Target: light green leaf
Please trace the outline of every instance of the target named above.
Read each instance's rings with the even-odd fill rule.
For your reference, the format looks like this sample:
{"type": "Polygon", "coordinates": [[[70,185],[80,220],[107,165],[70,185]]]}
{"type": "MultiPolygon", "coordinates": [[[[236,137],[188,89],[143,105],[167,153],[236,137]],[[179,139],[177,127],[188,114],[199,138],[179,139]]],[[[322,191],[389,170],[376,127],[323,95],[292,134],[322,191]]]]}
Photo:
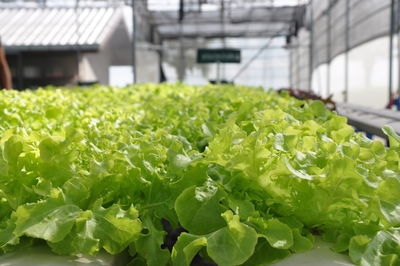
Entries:
{"type": "Polygon", "coordinates": [[[100,239],[100,244],[105,250],[111,254],[117,254],[123,251],[131,243],[139,238],[142,227],[141,223],[137,216],[137,211],[132,206],[126,211],[122,210],[118,205],[115,204],[108,208],[98,207],[92,210],[93,214],[92,222],[96,224],[93,234],[94,238],[100,239]]]}
{"type": "Polygon", "coordinates": [[[269,264],[275,263],[284,259],[290,256],[291,254],[292,253],[288,250],[282,249],[276,249],[272,247],[271,246],[267,241],[267,240],[263,238],[259,238],[253,254],[243,265],[244,266],[263,266],[269,264]]]}
{"type": "Polygon", "coordinates": [[[40,157],[45,161],[51,161],[60,151],[59,152],[60,146],[59,148],[59,143],[57,142],[52,138],[47,138],[43,140],[42,140],[39,145],[40,153],[40,157]]]}
{"type": "Polygon", "coordinates": [[[49,243],[53,251],[59,254],[86,254],[95,255],[99,251],[100,247],[100,239],[94,237],[97,224],[93,218],[93,213],[90,211],[86,211],[81,213],[80,217],[77,218],[73,229],[69,235],[66,238],[59,242],[53,243],[49,243]]]}
{"type": "Polygon", "coordinates": [[[4,144],[4,149],[3,154],[4,158],[9,164],[12,163],[12,164],[16,163],[20,154],[22,153],[23,149],[23,145],[21,140],[18,136],[14,135],[13,134],[4,144]]]}
{"type": "Polygon", "coordinates": [[[326,118],[327,114],[328,114],[328,110],[326,108],[324,103],[320,101],[316,100],[311,102],[310,106],[314,113],[317,117],[318,118],[326,118]]]}
{"type": "Polygon", "coordinates": [[[307,180],[313,180],[313,177],[310,175],[304,170],[296,170],[291,164],[287,158],[285,158],[285,164],[288,170],[294,175],[299,178],[307,180]]]}
{"type": "Polygon", "coordinates": [[[257,241],[257,234],[254,229],[244,224],[239,222],[239,216],[231,216],[230,220],[228,220],[228,226],[217,231],[211,234],[207,237],[207,253],[217,264],[222,266],[235,265],[240,265],[250,258],[254,251],[257,241]]]}
{"type": "Polygon", "coordinates": [[[148,230],[147,234],[143,235],[137,240],[135,242],[135,248],[138,254],[146,260],[148,266],[159,266],[166,265],[170,257],[169,250],[161,248],[164,241],[165,232],[159,229],[157,229],[149,217],[146,217],[143,221],[143,227],[148,230]]]}
{"type": "Polygon", "coordinates": [[[172,255],[171,253],[172,262],[174,266],[187,266],[191,265],[191,263],[196,254],[200,251],[201,248],[207,245],[207,238],[205,237],[193,235],[185,233],[182,233],[179,237],[173,248],[172,255]]]}
{"type": "Polygon", "coordinates": [[[388,126],[384,126],[382,129],[383,132],[389,137],[390,145],[393,147],[399,147],[400,145],[400,136],[396,134],[396,133],[392,127],[388,126]]]}
{"type": "Polygon", "coordinates": [[[175,209],[179,219],[179,221],[183,227],[191,233],[198,234],[207,234],[217,230],[225,225],[224,221],[221,217],[221,209],[219,205],[219,201],[222,197],[216,188],[207,185],[203,187],[191,187],[182,192],[177,199],[175,203],[175,209]]]}
{"type": "Polygon", "coordinates": [[[63,240],[69,233],[74,225],[75,219],[79,216],[81,212],[80,208],[75,205],[66,203],[63,198],[63,196],[60,192],[56,192],[56,197],[43,201],[37,203],[20,205],[13,215],[16,219],[16,226],[14,234],[18,236],[26,235],[29,236],[43,239],[52,242],[57,242],[63,240]]]}
{"type": "Polygon", "coordinates": [[[300,230],[296,228],[292,230],[293,238],[293,244],[290,249],[298,253],[305,252],[312,249],[313,247],[313,241],[309,238],[301,235],[300,230]]]}
{"type": "Polygon", "coordinates": [[[277,219],[269,219],[267,220],[263,218],[254,218],[250,217],[249,222],[256,230],[258,234],[262,237],[266,238],[270,245],[274,248],[282,249],[286,249],[290,248],[293,244],[293,234],[291,228],[277,219]]]}
{"type": "Polygon", "coordinates": [[[389,223],[393,224],[394,225],[400,225],[400,201],[396,204],[382,200],[380,202],[380,208],[383,215],[389,223]]]}
{"type": "Polygon", "coordinates": [[[262,231],[258,233],[261,233],[266,238],[271,246],[275,248],[286,249],[290,248],[293,244],[293,234],[291,229],[285,224],[281,222],[277,219],[271,219],[266,222],[266,228],[262,231]]]}

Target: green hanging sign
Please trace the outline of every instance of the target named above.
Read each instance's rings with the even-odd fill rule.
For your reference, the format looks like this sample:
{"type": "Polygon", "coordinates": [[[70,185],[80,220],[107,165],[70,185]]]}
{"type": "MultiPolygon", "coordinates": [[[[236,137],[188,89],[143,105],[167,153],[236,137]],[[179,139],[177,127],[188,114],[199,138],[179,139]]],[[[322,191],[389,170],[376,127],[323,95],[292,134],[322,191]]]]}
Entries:
{"type": "Polygon", "coordinates": [[[228,49],[224,48],[222,49],[198,49],[197,52],[197,63],[240,63],[241,61],[241,51],[237,49],[228,49]]]}

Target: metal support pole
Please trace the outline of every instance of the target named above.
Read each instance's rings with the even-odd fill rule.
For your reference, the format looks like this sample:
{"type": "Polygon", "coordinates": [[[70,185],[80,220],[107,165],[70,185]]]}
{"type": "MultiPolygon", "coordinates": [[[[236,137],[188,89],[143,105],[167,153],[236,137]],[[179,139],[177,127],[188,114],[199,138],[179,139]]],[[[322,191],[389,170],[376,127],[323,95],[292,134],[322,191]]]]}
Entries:
{"type": "Polygon", "coordinates": [[[345,54],[344,61],[345,59],[344,66],[344,72],[345,70],[344,77],[344,93],[343,98],[344,102],[348,102],[349,82],[349,49],[350,45],[349,40],[349,33],[350,27],[349,23],[350,13],[350,0],[346,0],[345,27],[345,54]]]}
{"type": "Polygon", "coordinates": [[[310,23],[309,46],[309,84],[308,91],[312,91],[312,84],[313,66],[313,51],[314,43],[313,45],[314,37],[314,23],[313,4],[313,0],[310,0],[310,14],[311,18],[310,23]]]}
{"type": "Polygon", "coordinates": [[[183,81],[185,77],[185,53],[184,40],[182,34],[182,28],[183,26],[181,22],[179,25],[179,30],[180,34],[179,39],[179,60],[178,75],[178,79],[179,81],[183,81]]]}
{"type": "MultiPolygon", "coordinates": [[[[295,25],[296,37],[297,46],[296,53],[296,68],[297,84],[297,88],[295,89],[299,89],[303,90],[304,89],[301,85],[302,79],[301,75],[301,71],[300,66],[301,68],[300,59],[301,51],[302,47],[302,44],[300,40],[300,36],[298,26],[297,24],[300,16],[299,13],[298,9],[297,8],[296,15],[296,27],[295,25]]],[[[297,1],[297,3],[298,7],[300,5],[300,1],[298,0],[297,1]]]]}
{"type": "Polygon", "coordinates": [[[296,40],[297,41],[296,48],[296,88],[294,89],[303,89],[300,85],[301,80],[300,77],[300,44],[299,35],[297,35],[296,40]]]}
{"type": "Polygon", "coordinates": [[[392,70],[393,72],[393,37],[395,26],[395,0],[391,0],[390,11],[390,19],[389,46],[389,85],[389,97],[388,102],[391,99],[393,91],[392,85],[393,75],[392,70]]]}
{"type": "MultiPolygon", "coordinates": [[[[226,42],[224,34],[225,34],[225,0],[220,0],[220,15],[221,23],[222,47],[225,48],[226,48],[226,42]]],[[[223,71],[222,76],[225,77],[225,65],[223,65],[221,70],[223,71]]],[[[219,67],[221,67],[220,64],[219,67]]],[[[219,80],[221,80],[220,78],[219,80]]]]}
{"type": "Polygon", "coordinates": [[[136,59],[136,49],[137,33],[136,35],[137,29],[136,10],[135,1],[137,0],[131,0],[132,16],[132,60],[132,70],[133,80],[132,80],[134,84],[137,82],[137,78],[136,59]]]}
{"type": "Polygon", "coordinates": [[[290,47],[289,61],[290,73],[289,72],[290,76],[289,75],[290,88],[293,89],[294,87],[294,59],[293,61],[294,53],[294,48],[292,44],[290,47]]]}
{"type": "Polygon", "coordinates": [[[221,73],[221,68],[220,70],[221,66],[221,64],[218,60],[217,65],[217,73],[216,84],[220,84],[221,82],[221,75],[220,77],[221,73]]]}
{"type": "Polygon", "coordinates": [[[17,89],[19,90],[23,90],[24,88],[23,71],[23,56],[21,51],[19,51],[17,55],[17,89]]]}
{"type": "Polygon", "coordinates": [[[179,12],[178,10],[179,14],[178,12],[179,17],[179,21],[182,22],[184,18],[184,0],[179,0],[179,12]]]}
{"type": "Polygon", "coordinates": [[[80,39],[80,33],[79,10],[79,0],[76,0],[75,7],[76,28],[77,44],[76,56],[77,64],[77,85],[79,85],[80,81],[80,62],[81,58],[80,45],[79,43],[80,39]]]}
{"type": "Polygon", "coordinates": [[[399,32],[400,28],[400,0],[397,0],[396,3],[396,25],[397,43],[397,84],[397,94],[400,98],[400,36],[399,32]]]}
{"type": "Polygon", "coordinates": [[[185,52],[183,34],[183,29],[184,9],[184,0],[180,0],[179,3],[179,9],[178,13],[179,17],[179,49],[180,53],[179,60],[178,79],[180,81],[184,81],[185,75],[185,52]]]}
{"type": "Polygon", "coordinates": [[[328,1],[327,18],[327,95],[329,98],[330,92],[330,70],[331,52],[331,0],[328,1]]]}

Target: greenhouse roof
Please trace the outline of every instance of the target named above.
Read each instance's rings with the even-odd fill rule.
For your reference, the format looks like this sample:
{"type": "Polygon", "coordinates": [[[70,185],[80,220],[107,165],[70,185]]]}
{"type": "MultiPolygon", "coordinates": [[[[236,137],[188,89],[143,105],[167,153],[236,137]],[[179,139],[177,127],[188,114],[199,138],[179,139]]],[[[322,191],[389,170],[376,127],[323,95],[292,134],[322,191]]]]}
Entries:
{"type": "Polygon", "coordinates": [[[98,49],[108,35],[121,19],[118,9],[102,7],[102,8],[91,7],[89,8],[8,8],[0,9],[0,35],[3,44],[10,50],[73,50],[78,48],[82,50],[94,50],[98,49]]]}
{"type": "Polygon", "coordinates": [[[288,35],[293,24],[304,12],[304,6],[247,6],[243,7],[228,7],[222,11],[219,9],[202,9],[185,11],[181,21],[179,12],[175,10],[155,11],[150,10],[151,22],[155,26],[162,38],[167,39],[175,39],[181,36],[189,38],[194,37],[203,37],[207,38],[220,37],[268,37],[288,35]]]}
{"type": "Polygon", "coordinates": [[[152,12],[153,18],[153,22],[158,28],[159,33],[165,38],[175,38],[179,37],[181,32],[183,37],[252,37],[278,35],[284,35],[288,33],[296,9],[293,7],[281,7],[277,8],[240,9],[233,10],[222,19],[219,14],[219,11],[210,11],[195,13],[186,13],[181,27],[179,23],[176,12],[152,12]]]}

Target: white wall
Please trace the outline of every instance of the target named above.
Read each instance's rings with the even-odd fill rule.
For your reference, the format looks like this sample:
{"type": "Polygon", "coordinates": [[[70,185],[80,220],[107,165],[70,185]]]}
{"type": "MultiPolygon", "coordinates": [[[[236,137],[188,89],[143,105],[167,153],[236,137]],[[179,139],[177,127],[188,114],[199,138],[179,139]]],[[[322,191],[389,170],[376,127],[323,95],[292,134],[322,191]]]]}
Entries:
{"type": "MultiPolygon", "coordinates": [[[[348,94],[348,102],[355,104],[379,108],[383,108],[387,104],[389,96],[389,86],[388,82],[389,76],[389,37],[382,37],[363,44],[349,51],[348,94]]],[[[344,102],[345,78],[345,56],[342,54],[333,59],[329,65],[330,79],[330,92],[328,92],[327,80],[328,74],[328,64],[321,65],[313,71],[312,82],[312,90],[326,98],[328,94],[333,94],[335,100],[339,102],[344,102]]],[[[397,42],[394,42],[395,53],[393,55],[393,89],[397,88],[398,78],[397,42]]]]}
{"type": "Polygon", "coordinates": [[[137,66],[136,75],[137,73],[136,82],[139,83],[159,83],[160,79],[160,57],[158,51],[142,48],[136,51],[136,62],[137,66]]]}
{"type": "MultiPolygon", "coordinates": [[[[131,39],[125,25],[125,21],[121,20],[110,35],[106,39],[103,44],[97,52],[85,53],[82,54],[80,65],[80,80],[87,82],[98,82],[102,84],[110,84],[110,68],[113,66],[132,66],[132,44],[131,39]]],[[[137,73],[136,82],[139,83],[158,83],[160,80],[160,57],[158,52],[146,47],[150,47],[144,43],[137,42],[136,61],[136,75],[137,73]]],[[[126,72],[126,75],[131,75],[128,78],[124,77],[124,80],[133,80],[133,72],[126,72]]],[[[115,85],[117,81],[113,80],[115,85]]]]}

